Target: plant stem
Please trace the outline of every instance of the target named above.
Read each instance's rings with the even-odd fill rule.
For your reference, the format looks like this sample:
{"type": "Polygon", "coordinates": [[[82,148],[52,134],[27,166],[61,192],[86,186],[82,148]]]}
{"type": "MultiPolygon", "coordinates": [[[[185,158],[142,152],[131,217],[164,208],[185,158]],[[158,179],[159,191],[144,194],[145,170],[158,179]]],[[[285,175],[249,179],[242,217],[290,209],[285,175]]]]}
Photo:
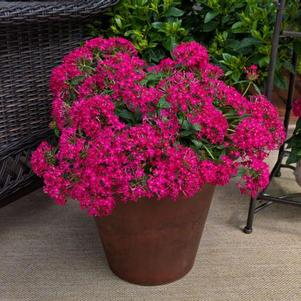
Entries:
{"type": "Polygon", "coordinates": [[[211,152],[205,144],[203,142],[203,145],[205,149],[209,155],[214,161],[215,159],[215,158],[211,152]]]}
{"type": "Polygon", "coordinates": [[[248,91],[252,83],[253,82],[249,82],[247,87],[243,94],[244,97],[245,95],[248,91]]]}

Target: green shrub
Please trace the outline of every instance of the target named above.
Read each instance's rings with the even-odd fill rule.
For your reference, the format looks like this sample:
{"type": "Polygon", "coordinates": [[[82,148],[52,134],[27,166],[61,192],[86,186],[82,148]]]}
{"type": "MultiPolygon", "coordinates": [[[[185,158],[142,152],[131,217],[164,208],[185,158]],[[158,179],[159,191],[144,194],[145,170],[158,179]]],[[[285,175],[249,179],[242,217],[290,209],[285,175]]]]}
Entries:
{"type": "Polygon", "coordinates": [[[179,9],[181,1],[167,0],[131,0],[129,1],[121,0],[118,5],[113,7],[107,14],[110,18],[102,23],[102,30],[94,30],[93,34],[101,34],[105,36],[123,36],[131,40],[135,46],[145,59],[151,63],[156,63],[166,56],[169,56],[171,50],[180,42],[188,38],[188,31],[183,27],[181,18],[185,12],[179,9]]]}
{"type": "MultiPolygon", "coordinates": [[[[267,0],[194,0],[187,1],[167,0],[122,0],[107,12],[106,17],[100,26],[93,26],[92,35],[117,36],[124,36],[132,41],[144,59],[152,63],[156,63],[162,58],[170,55],[170,51],[179,42],[193,39],[204,44],[208,49],[214,63],[220,65],[225,72],[225,80],[230,84],[236,86],[239,90],[244,91],[248,83],[246,80],[243,68],[255,64],[259,66],[260,72],[256,84],[262,87],[267,75],[267,69],[270,57],[272,36],[275,22],[276,10],[275,1],[267,0]]],[[[290,39],[281,40],[275,76],[275,85],[284,89],[286,85],[283,75],[283,69],[291,70],[289,51],[293,46],[301,54],[301,41],[293,43],[290,39]]],[[[291,23],[294,30],[300,30],[301,17],[299,0],[292,0],[288,2],[284,22],[286,28],[291,23]]]]}
{"type": "MultiPolygon", "coordinates": [[[[224,69],[228,82],[233,85],[237,85],[242,90],[245,84],[243,66],[248,66],[255,64],[259,66],[261,72],[257,83],[262,86],[263,82],[267,75],[267,69],[269,62],[272,44],[272,36],[274,28],[277,7],[275,1],[267,0],[196,0],[194,1],[183,1],[182,7],[186,12],[184,19],[184,26],[190,29],[190,33],[196,40],[201,41],[209,47],[209,51],[215,63],[220,65],[224,69]]],[[[289,49],[293,44],[287,40],[282,40],[279,49],[279,53],[275,77],[275,83],[278,87],[285,88],[282,70],[285,69],[291,70],[291,65],[289,61],[289,49]]],[[[298,24],[297,20],[300,20],[299,0],[292,0],[288,3],[284,21],[284,25],[287,27],[289,23],[298,24]]]]}

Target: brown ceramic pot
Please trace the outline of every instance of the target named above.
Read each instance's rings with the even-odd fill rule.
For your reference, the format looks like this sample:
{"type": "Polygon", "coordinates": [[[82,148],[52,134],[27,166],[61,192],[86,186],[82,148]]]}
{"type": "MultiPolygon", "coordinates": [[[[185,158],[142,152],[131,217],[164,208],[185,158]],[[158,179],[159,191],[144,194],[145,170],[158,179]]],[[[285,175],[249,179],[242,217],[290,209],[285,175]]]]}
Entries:
{"type": "Polygon", "coordinates": [[[174,202],[168,199],[159,201],[154,199],[150,200],[142,199],[135,203],[130,202],[126,204],[119,203],[110,216],[103,218],[95,218],[101,240],[103,244],[107,259],[112,271],[121,278],[129,282],[142,285],[156,285],[168,283],[176,280],[182,277],[189,272],[193,265],[207,216],[215,186],[206,185],[201,192],[190,199],[181,198],[174,202]]]}

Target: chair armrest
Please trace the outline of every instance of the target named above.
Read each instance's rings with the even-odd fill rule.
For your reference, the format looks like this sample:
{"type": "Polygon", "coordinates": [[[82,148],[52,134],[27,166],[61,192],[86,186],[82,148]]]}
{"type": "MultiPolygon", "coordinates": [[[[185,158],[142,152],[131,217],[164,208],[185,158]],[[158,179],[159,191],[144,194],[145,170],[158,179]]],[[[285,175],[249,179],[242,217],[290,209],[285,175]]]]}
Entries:
{"type": "Polygon", "coordinates": [[[0,24],[10,24],[32,22],[38,22],[51,20],[58,21],[71,18],[76,19],[84,18],[99,14],[105,9],[115,4],[120,0],[84,0],[74,1],[67,1],[0,1],[0,24]]]}

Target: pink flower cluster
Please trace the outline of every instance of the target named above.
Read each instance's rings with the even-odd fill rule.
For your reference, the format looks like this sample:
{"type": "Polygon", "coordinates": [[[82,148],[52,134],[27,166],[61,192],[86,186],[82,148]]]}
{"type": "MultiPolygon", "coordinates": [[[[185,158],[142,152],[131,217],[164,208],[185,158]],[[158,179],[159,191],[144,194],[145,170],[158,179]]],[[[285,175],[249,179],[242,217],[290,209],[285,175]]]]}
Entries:
{"type": "Polygon", "coordinates": [[[301,117],[301,97],[297,99],[292,102],[292,110],[293,114],[297,117],[301,117]]]}
{"type": "Polygon", "coordinates": [[[248,67],[245,67],[243,68],[246,75],[246,78],[250,81],[256,81],[258,79],[259,75],[259,73],[257,65],[252,65],[248,67]]]}
{"type": "Polygon", "coordinates": [[[284,132],[276,110],[263,96],[248,100],[237,91],[219,79],[223,74],[219,68],[209,63],[207,49],[195,42],[182,43],[173,50],[172,58],[162,60],[157,66],[147,66],[146,62],[139,58],[136,50],[130,42],[121,38],[97,38],[87,42],[81,47],[73,51],[64,58],[63,63],[53,70],[50,84],[53,95],[53,126],[59,134],[57,145],[53,145],[43,142],[33,154],[31,162],[34,172],[44,179],[44,190],[59,204],[64,204],[68,196],[74,199],[92,215],[106,216],[112,212],[116,202],[137,201],[141,198],[171,198],[175,200],[181,195],[191,197],[205,184],[224,185],[241,170],[241,180],[238,185],[242,192],[254,195],[268,184],[268,167],[263,161],[270,150],[278,147],[284,141],[284,132]]]}

